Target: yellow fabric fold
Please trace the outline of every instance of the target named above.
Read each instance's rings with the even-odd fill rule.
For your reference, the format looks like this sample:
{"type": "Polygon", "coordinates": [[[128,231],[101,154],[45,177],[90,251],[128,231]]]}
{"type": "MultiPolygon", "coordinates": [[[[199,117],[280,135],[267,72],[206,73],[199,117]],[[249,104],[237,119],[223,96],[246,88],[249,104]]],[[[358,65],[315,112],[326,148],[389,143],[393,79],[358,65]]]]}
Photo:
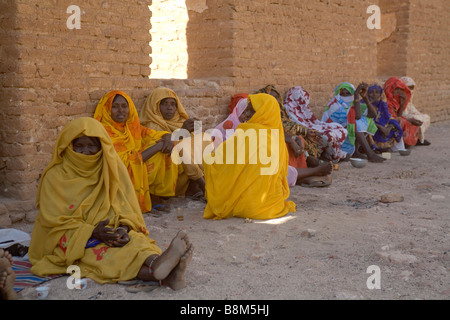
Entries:
{"type": "Polygon", "coordinates": [[[295,204],[291,201],[287,201],[290,192],[287,181],[288,153],[284,139],[284,134],[278,104],[275,98],[267,94],[255,94],[248,97],[252,103],[255,113],[249,121],[238,126],[235,133],[218,147],[214,153],[204,159],[207,205],[204,212],[204,219],[223,219],[233,217],[256,219],[261,220],[279,218],[290,212],[295,212],[295,204]],[[268,156],[272,161],[265,165],[262,156],[268,156]],[[244,137],[254,136],[252,140],[244,137]],[[240,156],[242,164],[237,163],[240,156]]]}
{"type": "MultiPolygon", "coordinates": [[[[186,112],[177,95],[174,91],[168,88],[161,87],[154,90],[147,98],[139,113],[139,117],[141,125],[154,130],[164,130],[172,133],[176,130],[181,128],[185,122],[189,117],[186,112]],[[165,120],[160,111],[160,102],[167,98],[172,98],[176,100],[177,106],[177,110],[173,118],[169,120],[165,120]]],[[[202,152],[208,145],[212,144],[212,138],[202,133],[198,133],[199,136],[195,137],[195,133],[191,133],[189,137],[185,137],[182,142],[183,146],[179,145],[177,149],[181,150],[182,146],[187,147],[190,143],[191,157],[182,163],[184,172],[188,179],[195,180],[202,178],[204,176],[202,164],[195,161],[194,156],[194,150],[196,150],[194,143],[196,141],[201,141],[201,150],[197,149],[197,152],[202,152]]],[[[182,151],[178,154],[182,159],[183,155],[182,151]]]]}
{"type": "Polygon", "coordinates": [[[111,138],[115,148],[120,157],[127,168],[130,177],[135,189],[142,212],[150,212],[152,207],[150,194],[167,197],[174,196],[177,182],[177,177],[182,171],[181,167],[173,163],[170,155],[159,152],[144,163],[141,154],[144,150],[152,146],[164,135],[170,133],[166,131],[156,131],[141,125],[135,105],[129,96],[122,91],[116,90],[107,93],[99,102],[95,111],[94,116],[105,128],[111,138]],[[129,108],[129,113],[128,118],[125,124],[120,124],[111,119],[111,109],[113,101],[116,95],[121,95],[127,100],[129,108]]]}
{"type": "Polygon", "coordinates": [[[149,255],[161,253],[154,240],[150,239],[126,168],[118,156],[104,127],[95,119],[84,117],[72,121],[62,131],[55,145],[51,160],[42,175],[37,195],[37,206],[39,210],[33,229],[29,251],[29,257],[32,264],[31,272],[41,276],[67,273],[67,268],[74,264],[80,267],[81,277],[89,277],[101,283],[130,279],[136,276],[144,261],[149,255]],[[86,245],[96,225],[106,219],[110,220],[109,227],[116,228],[121,224],[129,226],[131,241],[123,248],[111,248],[102,243],[92,248],[86,249],[86,245]],[[100,138],[102,150],[95,155],[88,156],[73,151],[72,141],[83,135],[100,138]]]}

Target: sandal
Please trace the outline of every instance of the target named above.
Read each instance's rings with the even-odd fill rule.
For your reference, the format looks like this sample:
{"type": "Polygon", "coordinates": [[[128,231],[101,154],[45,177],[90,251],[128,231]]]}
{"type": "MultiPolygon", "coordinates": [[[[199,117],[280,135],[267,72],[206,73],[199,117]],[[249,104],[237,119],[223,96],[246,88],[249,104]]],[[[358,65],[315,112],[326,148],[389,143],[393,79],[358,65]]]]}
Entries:
{"type": "Polygon", "coordinates": [[[192,195],[186,196],[185,197],[194,201],[198,201],[202,202],[207,203],[207,201],[202,191],[198,191],[198,192],[192,195]]]}
{"type": "Polygon", "coordinates": [[[327,187],[331,185],[332,181],[331,176],[327,176],[323,177],[317,178],[308,183],[302,183],[301,186],[303,187],[314,188],[318,188],[327,187]]]}
{"type": "Polygon", "coordinates": [[[146,292],[150,292],[156,289],[161,286],[160,285],[159,282],[142,282],[134,285],[128,286],[126,289],[127,292],[133,293],[146,292]]]}
{"type": "Polygon", "coordinates": [[[132,280],[123,281],[119,281],[117,282],[118,284],[127,286],[132,285],[138,284],[138,283],[142,281],[138,279],[130,279],[132,280]]]}
{"type": "Polygon", "coordinates": [[[155,210],[163,213],[170,213],[171,209],[169,205],[161,204],[156,204],[154,205],[153,205],[151,210],[150,213],[156,214],[155,210]]]}

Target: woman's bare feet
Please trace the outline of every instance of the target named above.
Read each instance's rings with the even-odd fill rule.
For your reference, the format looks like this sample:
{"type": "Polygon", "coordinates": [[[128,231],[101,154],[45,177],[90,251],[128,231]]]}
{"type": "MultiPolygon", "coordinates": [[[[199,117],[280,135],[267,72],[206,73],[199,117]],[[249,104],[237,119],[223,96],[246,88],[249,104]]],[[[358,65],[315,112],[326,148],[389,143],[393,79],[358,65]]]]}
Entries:
{"type": "Polygon", "coordinates": [[[317,170],[317,171],[316,175],[321,176],[326,176],[332,173],[333,169],[333,163],[330,161],[325,164],[321,165],[316,168],[317,170]]]}
{"type": "Polygon", "coordinates": [[[15,278],[16,278],[14,271],[12,269],[13,261],[12,257],[10,253],[0,248],[0,300],[14,300],[18,298],[14,289],[15,278]]]}
{"type": "Polygon", "coordinates": [[[178,233],[172,241],[167,250],[162,253],[160,257],[155,260],[152,266],[153,276],[156,280],[164,280],[172,271],[179,263],[181,258],[186,252],[191,245],[187,234],[183,231],[179,231],[178,233]]]}
{"type": "Polygon", "coordinates": [[[188,249],[180,259],[179,263],[176,267],[163,282],[163,284],[168,286],[174,290],[178,290],[182,289],[186,287],[186,269],[192,258],[194,249],[193,245],[190,245],[188,249]]]}
{"type": "Polygon", "coordinates": [[[374,153],[372,153],[368,155],[368,161],[370,162],[377,163],[381,163],[385,161],[386,159],[383,158],[374,153]]]}

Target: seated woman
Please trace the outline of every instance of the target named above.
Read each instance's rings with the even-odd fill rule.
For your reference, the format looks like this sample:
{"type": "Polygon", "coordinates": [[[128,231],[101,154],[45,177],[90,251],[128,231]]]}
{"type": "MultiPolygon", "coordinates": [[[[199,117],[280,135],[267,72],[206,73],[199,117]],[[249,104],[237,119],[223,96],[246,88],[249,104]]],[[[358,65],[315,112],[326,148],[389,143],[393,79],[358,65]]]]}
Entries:
{"type": "Polygon", "coordinates": [[[37,195],[37,207],[39,211],[35,221],[28,254],[32,266],[31,270],[35,275],[43,276],[68,273],[67,268],[72,265],[78,266],[82,277],[88,277],[99,283],[113,283],[137,278],[146,281],[159,281],[175,290],[185,287],[185,271],[193,253],[193,247],[186,233],[180,231],[175,237],[166,251],[161,254],[161,249],[150,238],[131,182],[127,170],[121,161],[105,128],[97,121],[91,118],[83,117],[72,121],[63,129],[55,145],[51,161],[43,173],[37,195]]]}
{"type": "Polygon", "coordinates": [[[378,129],[374,136],[369,136],[369,143],[374,151],[379,152],[387,152],[400,150],[404,150],[403,136],[403,132],[400,125],[397,120],[393,119],[388,110],[386,99],[381,86],[374,84],[368,88],[368,95],[370,102],[375,108],[377,112],[377,115],[374,121],[378,129]]]}
{"type": "Polygon", "coordinates": [[[319,157],[321,156],[320,143],[320,137],[315,129],[313,130],[301,124],[299,124],[291,120],[284,107],[282,97],[279,91],[272,85],[267,85],[267,86],[257,91],[256,93],[266,93],[274,96],[279,104],[281,117],[284,129],[289,155],[289,159],[290,165],[296,168],[306,168],[306,165],[303,165],[304,159],[306,159],[308,167],[317,167],[319,164],[319,157]],[[304,149],[306,152],[305,156],[300,156],[294,151],[300,148],[304,149]]]}
{"type": "MultiPolygon", "coordinates": [[[[191,135],[191,141],[194,142],[194,120],[188,116],[178,97],[174,91],[170,89],[161,87],[154,90],[147,98],[139,114],[140,124],[155,131],[165,131],[172,133],[179,129],[186,129],[191,135]]],[[[201,159],[196,163],[193,151],[188,163],[182,162],[184,172],[192,183],[191,187],[187,192],[186,196],[196,200],[201,200],[204,196],[205,186],[202,162],[201,159]]],[[[204,148],[208,145],[208,141],[205,141],[202,133],[199,138],[202,142],[204,148]]]]}
{"type": "Polygon", "coordinates": [[[347,130],[341,125],[337,123],[328,123],[318,120],[314,115],[309,106],[310,98],[310,94],[299,85],[288,90],[285,100],[284,107],[290,119],[296,123],[315,131],[320,137],[319,142],[321,157],[324,159],[336,162],[345,157],[345,156],[341,149],[341,146],[344,142],[347,136],[347,130]]]}
{"type": "Polygon", "coordinates": [[[101,122],[106,129],[113,142],[115,148],[128,170],[130,177],[135,189],[142,212],[149,212],[153,209],[166,212],[170,211],[169,207],[162,202],[162,197],[170,197],[180,194],[185,194],[192,186],[181,165],[174,163],[172,152],[174,144],[168,131],[155,131],[140,125],[138,114],[133,102],[127,94],[121,91],[111,91],[100,100],[95,111],[94,118],[101,122]]]}
{"type": "Polygon", "coordinates": [[[246,122],[239,124],[235,133],[218,146],[214,153],[205,156],[204,161],[207,203],[203,217],[207,219],[224,219],[232,217],[237,217],[255,219],[272,219],[281,217],[290,212],[295,212],[295,204],[291,201],[287,201],[290,192],[287,179],[288,161],[288,156],[278,104],[275,98],[266,94],[249,95],[249,104],[243,116],[251,119],[246,122]],[[269,164],[263,163],[262,154],[270,157],[269,164]],[[247,142],[246,135],[255,137],[247,142]],[[242,162],[235,161],[236,158],[241,158],[242,162]],[[234,161],[226,161],[230,159],[234,161]]]}
{"type": "MultiPolygon", "coordinates": [[[[332,184],[332,180],[331,174],[333,165],[329,163],[312,167],[308,167],[305,157],[304,141],[301,137],[293,135],[286,131],[286,129],[283,125],[286,146],[288,150],[289,161],[288,164],[288,185],[291,187],[296,185],[300,185],[304,187],[326,187],[332,184]]],[[[250,119],[249,116],[253,114],[252,109],[248,108],[248,98],[246,99],[241,99],[233,109],[232,113],[221,123],[215,128],[212,134],[214,140],[215,150],[224,141],[234,134],[238,125],[245,122],[250,119]]]]}
{"type": "Polygon", "coordinates": [[[404,114],[405,108],[409,104],[411,97],[411,92],[407,85],[398,77],[391,77],[384,83],[384,91],[387,99],[388,109],[391,116],[399,122],[403,131],[403,140],[406,147],[417,145],[421,122],[413,119],[407,119],[404,114]]]}
{"type": "Polygon", "coordinates": [[[366,139],[365,134],[373,135],[378,130],[372,118],[376,117],[376,111],[370,103],[367,96],[367,84],[362,83],[355,89],[353,85],[345,81],[336,87],[333,98],[329,102],[325,111],[322,117],[322,122],[335,122],[346,128],[348,133],[347,137],[341,147],[347,158],[352,157],[366,157],[359,152],[359,147],[362,147],[370,162],[383,162],[385,159],[375,154],[369,145],[366,139]],[[360,103],[361,97],[367,103],[363,104],[360,103]]]}
{"type": "Polygon", "coordinates": [[[416,83],[412,78],[408,77],[402,77],[401,80],[407,85],[411,92],[411,98],[403,114],[405,118],[411,122],[415,123],[420,126],[419,133],[418,142],[415,144],[418,146],[427,146],[431,144],[428,140],[425,139],[425,133],[428,129],[431,123],[431,119],[429,115],[419,112],[415,106],[413,102],[414,91],[416,87],[416,83]]]}

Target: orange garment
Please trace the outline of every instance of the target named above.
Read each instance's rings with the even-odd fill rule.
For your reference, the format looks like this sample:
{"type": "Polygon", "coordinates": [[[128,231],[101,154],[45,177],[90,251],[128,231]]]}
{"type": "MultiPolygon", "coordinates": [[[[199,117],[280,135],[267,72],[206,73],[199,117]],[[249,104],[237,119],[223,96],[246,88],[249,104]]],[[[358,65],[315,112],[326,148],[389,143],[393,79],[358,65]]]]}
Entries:
{"type": "Polygon", "coordinates": [[[394,93],[395,89],[400,89],[404,92],[406,96],[406,100],[403,107],[405,108],[409,103],[411,99],[411,92],[407,85],[399,78],[395,77],[390,77],[384,85],[384,90],[387,100],[389,113],[399,122],[403,131],[403,140],[405,144],[412,146],[416,145],[419,138],[420,127],[412,125],[403,115],[399,117],[398,114],[400,110],[401,106],[400,100],[400,96],[394,93]]]}
{"type": "Polygon", "coordinates": [[[152,207],[150,194],[167,197],[174,196],[176,188],[180,188],[177,184],[178,175],[183,172],[182,167],[173,163],[171,155],[165,154],[161,152],[157,153],[145,162],[143,161],[141,153],[148,148],[156,144],[156,142],[170,132],[162,131],[156,131],[145,127],[140,124],[138,114],[134,104],[130,97],[126,93],[116,90],[108,93],[100,100],[95,111],[94,118],[102,123],[112,140],[115,149],[128,170],[130,177],[135,189],[142,212],[146,212],[151,211],[152,207]],[[124,124],[115,122],[111,117],[111,109],[113,101],[116,95],[121,95],[127,100],[129,109],[128,119],[124,124]]]}
{"type": "MultiPolygon", "coordinates": [[[[294,154],[294,152],[290,146],[286,143],[287,148],[289,156],[289,166],[291,166],[298,169],[301,168],[307,168],[306,157],[305,152],[304,152],[298,157],[297,158],[294,154]]],[[[301,137],[302,141],[303,139],[303,143],[305,146],[305,142],[303,138],[301,137]]]]}

